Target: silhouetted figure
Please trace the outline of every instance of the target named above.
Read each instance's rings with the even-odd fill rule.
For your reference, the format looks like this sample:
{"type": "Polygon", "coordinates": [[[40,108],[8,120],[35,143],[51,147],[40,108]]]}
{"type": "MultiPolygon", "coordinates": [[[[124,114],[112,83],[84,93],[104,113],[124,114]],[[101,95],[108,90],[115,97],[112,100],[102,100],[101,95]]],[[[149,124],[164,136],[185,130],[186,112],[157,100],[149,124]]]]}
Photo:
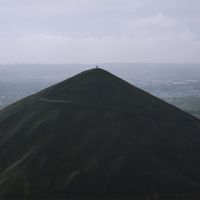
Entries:
{"type": "Polygon", "coordinates": [[[96,66],[97,71],[98,70],[98,66],[96,66]]]}

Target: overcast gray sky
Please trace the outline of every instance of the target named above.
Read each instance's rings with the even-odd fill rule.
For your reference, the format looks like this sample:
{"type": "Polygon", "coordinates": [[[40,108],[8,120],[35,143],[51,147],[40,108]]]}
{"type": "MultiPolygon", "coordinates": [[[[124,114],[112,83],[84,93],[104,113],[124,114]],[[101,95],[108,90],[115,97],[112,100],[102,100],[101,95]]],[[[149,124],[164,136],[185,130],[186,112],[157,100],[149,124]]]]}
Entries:
{"type": "Polygon", "coordinates": [[[0,0],[0,64],[21,63],[73,63],[122,62],[163,62],[200,63],[200,0],[0,0]]]}

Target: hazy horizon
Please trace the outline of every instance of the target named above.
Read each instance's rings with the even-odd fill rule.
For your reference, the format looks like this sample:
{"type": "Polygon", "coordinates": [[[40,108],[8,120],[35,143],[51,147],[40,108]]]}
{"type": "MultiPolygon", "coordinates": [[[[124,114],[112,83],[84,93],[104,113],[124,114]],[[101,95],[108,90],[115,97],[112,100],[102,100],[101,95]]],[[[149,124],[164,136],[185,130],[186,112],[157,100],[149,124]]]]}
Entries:
{"type": "Polygon", "coordinates": [[[199,26],[200,10],[200,2],[197,0],[170,0],[166,1],[154,0],[104,0],[100,1],[94,0],[61,0],[57,1],[53,0],[16,0],[14,1],[0,0],[0,10],[1,14],[0,19],[1,26],[0,39],[0,64],[62,64],[74,63],[78,64],[115,63],[190,63],[200,63],[200,30],[199,26]]]}
{"type": "Polygon", "coordinates": [[[93,65],[95,67],[102,64],[151,64],[160,65],[158,64],[165,65],[189,65],[187,64],[196,65],[200,65],[200,61],[198,62],[127,62],[123,61],[121,62],[102,62],[86,63],[77,62],[61,63],[49,63],[45,62],[41,63],[37,62],[33,63],[26,62],[18,63],[0,63],[0,66],[13,65],[44,65],[85,65],[85,66],[89,65],[93,65]]]}

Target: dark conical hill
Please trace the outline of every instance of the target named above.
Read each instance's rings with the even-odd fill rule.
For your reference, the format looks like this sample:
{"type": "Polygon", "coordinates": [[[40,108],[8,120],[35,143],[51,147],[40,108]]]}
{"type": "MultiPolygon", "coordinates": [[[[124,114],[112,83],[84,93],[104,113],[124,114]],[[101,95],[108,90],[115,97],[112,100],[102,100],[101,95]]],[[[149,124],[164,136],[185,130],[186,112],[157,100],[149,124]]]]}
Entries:
{"type": "Polygon", "coordinates": [[[123,197],[127,195],[133,197],[138,194],[153,193],[198,193],[200,189],[200,125],[199,120],[184,112],[129,84],[121,79],[101,69],[93,69],[84,72],[22,100],[0,111],[0,189],[1,195],[11,197],[99,197],[119,196],[123,197]]]}
{"type": "Polygon", "coordinates": [[[53,87],[48,89],[46,93],[43,97],[48,99],[73,101],[88,104],[92,104],[109,107],[109,108],[125,106],[131,106],[134,104],[138,104],[138,100],[141,98],[145,100],[144,92],[143,92],[117,77],[101,69],[95,69],[89,70],[84,72],[53,87]]]}

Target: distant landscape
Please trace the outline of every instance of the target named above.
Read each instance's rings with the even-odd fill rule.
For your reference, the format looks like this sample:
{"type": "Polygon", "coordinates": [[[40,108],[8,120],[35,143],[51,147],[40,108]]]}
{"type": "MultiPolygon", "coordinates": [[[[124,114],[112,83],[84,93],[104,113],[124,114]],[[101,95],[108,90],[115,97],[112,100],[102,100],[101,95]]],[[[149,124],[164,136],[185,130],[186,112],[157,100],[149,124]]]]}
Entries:
{"type": "Polygon", "coordinates": [[[99,64],[90,64],[86,65],[78,64],[55,65],[33,64],[0,65],[0,109],[14,102],[32,94],[51,85],[68,78],[84,70],[92,68],[97,65],[124,79],[130,83],[162,99],[170,103],[199,118],[200,118],[200,64],[148,64],[126,63],[103,63],[99,64]]]}

